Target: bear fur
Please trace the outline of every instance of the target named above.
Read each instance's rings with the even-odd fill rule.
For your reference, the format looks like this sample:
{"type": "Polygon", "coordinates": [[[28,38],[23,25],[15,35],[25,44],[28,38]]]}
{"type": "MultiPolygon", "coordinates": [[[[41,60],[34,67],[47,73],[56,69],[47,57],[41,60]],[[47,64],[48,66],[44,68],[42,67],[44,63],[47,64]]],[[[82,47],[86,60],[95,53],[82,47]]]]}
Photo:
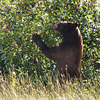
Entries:
{"type": "Polygon", "coordinates": [[[34,34],[32,37],[32,38],[40,48],[40,49],[44,55],[50,59],[55,61],[56,63],[56,65],[55,72],[59,71],[59,72],[62,77],[64,76],[65,78],[74,77],[80,78],[80,70],[82,55],[83,49],[83,45],[82,38],[79,28],[79,24],[77,23],[67,21],[63,21],[58,24],[54,24],[52,28],[57,31],[60,32],[63,38],[62,43],[58,46],[54,46],[50,47],[45,44],[42,40],[40,36],[41,35],[34,34]]]}

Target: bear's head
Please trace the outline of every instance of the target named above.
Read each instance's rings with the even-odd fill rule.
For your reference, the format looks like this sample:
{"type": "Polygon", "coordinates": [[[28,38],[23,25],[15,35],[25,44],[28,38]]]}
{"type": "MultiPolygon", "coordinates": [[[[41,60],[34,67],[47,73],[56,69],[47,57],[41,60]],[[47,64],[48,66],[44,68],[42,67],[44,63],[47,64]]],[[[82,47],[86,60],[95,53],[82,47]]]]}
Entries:
{"type": "Polygon", "coordinates": [[[70,38],[75,37],[76,34],[77,36],[78,31],[78,27],[81,25],[78,23],[71,22],[67,21],[63,21],[58,24],[54,24],[53,26],[53,29],[61,33],[64,39],[67,37],[68,38],[72,37],[70,38]]]}
{"type": "Polygon", "coordinates": [[[69,31],[67,32],[77,29],[75,28],[81,26],[79,25],[81,24],[77,23],[66,21],[62,21],[58,24],[54,24],[53,26],[53,30],[54,29],[57,31],[63,33],[61,32],[66,32],[69,31]]]}

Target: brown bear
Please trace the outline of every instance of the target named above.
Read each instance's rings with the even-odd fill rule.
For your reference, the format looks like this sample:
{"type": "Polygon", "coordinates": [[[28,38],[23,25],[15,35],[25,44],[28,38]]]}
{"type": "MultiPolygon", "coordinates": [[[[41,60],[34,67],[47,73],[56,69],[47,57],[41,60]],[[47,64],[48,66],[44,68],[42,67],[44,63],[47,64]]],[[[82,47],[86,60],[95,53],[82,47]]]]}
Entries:
{"type": "Polygon", "coordinates": [[[82,55],[83,49],[83,45],[82,38],[79,28],[80,25],[77,23],[67,21],[63,21],[58,24],[54,24],[52,28],[57,31],[60,32],[63,38],[62,43],[58,46],[54,46],[50,47],[45,44],[42,40],[40,36],[41,35],[34,34],[32,37],[32,38],[40,48],[40,49],[43,53],[44,55],[50,59],[55,61],[56,62],[56,66],[55,70],[60,72],[60,76],[61,75],[68,77],[70,76],[71,77],[75,77],[80,78],[80,70],[82,55]]]}

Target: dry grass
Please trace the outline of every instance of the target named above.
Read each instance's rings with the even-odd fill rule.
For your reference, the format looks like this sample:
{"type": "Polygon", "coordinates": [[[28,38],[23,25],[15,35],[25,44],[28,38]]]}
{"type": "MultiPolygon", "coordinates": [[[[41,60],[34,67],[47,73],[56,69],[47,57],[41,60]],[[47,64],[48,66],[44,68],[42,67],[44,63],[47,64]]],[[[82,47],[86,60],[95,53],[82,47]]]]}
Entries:
{"type": "Polygon", "coordinates": [[[55,86],[50,79],[49,81],[48,79],[48,82],[46,86],[43,83],[41,78],[41,80],[37,80],[37,82],[32,82],[32,81],[29,77],[25,78],[19,77],[21,78],[16,78],[16,76],[11,76],[7,78],[4,80],[1,75],[0,80],[0,100],[100,100],[100,89],[99,87],[100,81],[97,80],[92,82],[85,82],[87,83],[82,82],[82,84],[78,83],[79,82],[74,82],[73,84],[70,82],[63,83],[62,86],[60,84],[58,80],[56,81],[55,86]]]}

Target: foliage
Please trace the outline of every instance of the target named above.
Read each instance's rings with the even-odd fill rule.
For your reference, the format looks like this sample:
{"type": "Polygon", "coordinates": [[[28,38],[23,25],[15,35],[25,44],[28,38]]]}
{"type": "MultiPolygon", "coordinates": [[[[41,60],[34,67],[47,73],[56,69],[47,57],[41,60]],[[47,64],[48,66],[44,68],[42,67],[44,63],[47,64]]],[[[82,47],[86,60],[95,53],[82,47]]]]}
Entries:
{"type": "Polygon", "coordinates": [[[60,34],[53,30],[52,31],[52,27],[53,23],[59,22],[63,20],[71,21],[75,22],[75,21],[80,23],[81,25],[80,29],[81,33],[82,33],[84,46],[82,63],[81,70],[82,75],[83,79],[92,78],[90,79],[94,78],[97,72],[100,72],[100,67],[99,69],[100,63],[100,33],[100,13],[97,7],[98,6],[96,1],[92,0],[85,1],[81,0],[51,0],[2,0],[0,3],[0,55],[0,69],[1,73],[8,73],[10,69],[11,71],[17,73],[15,74],[19,76],[22,75],[31,75],[35,77],[36,73],[37,75],[38,79],[41,74],[43,76],[41,77],[47,76],[55,67],[54,62],[45,57],[41,52],[37,46],[32,40],[32,34],[40,34],[43,39],[49,46],[54,45],[55,45],[61,42],[62,38],[61,38],[60,34]]]}

